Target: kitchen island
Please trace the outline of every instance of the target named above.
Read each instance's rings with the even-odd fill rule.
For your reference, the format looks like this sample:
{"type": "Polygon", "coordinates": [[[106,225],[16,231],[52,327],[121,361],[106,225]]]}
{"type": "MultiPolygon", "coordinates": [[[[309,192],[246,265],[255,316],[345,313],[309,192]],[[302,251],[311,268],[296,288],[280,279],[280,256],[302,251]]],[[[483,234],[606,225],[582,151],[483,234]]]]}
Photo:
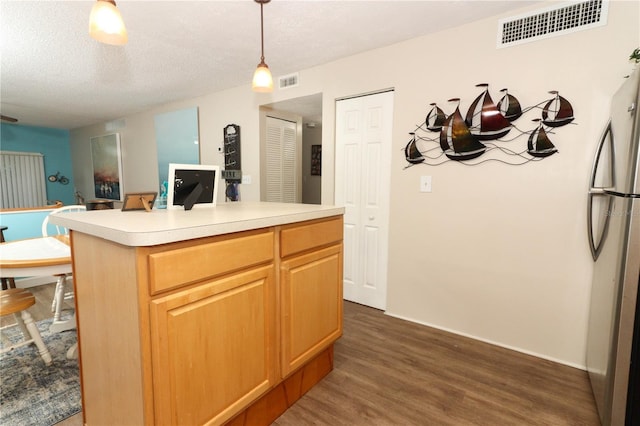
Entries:
{"type": "Polygon", "coordinates": [[[84,424],[154,424],[171,425],[223,424],[246,425],[269,424],[333,368],[333,343],[342,335],[343,209],[330,206],[243,202],[223,204],[209,209],[134,211],[103,210],[53,215],[50,222],[70,228],[78,330],[84,424]]]}

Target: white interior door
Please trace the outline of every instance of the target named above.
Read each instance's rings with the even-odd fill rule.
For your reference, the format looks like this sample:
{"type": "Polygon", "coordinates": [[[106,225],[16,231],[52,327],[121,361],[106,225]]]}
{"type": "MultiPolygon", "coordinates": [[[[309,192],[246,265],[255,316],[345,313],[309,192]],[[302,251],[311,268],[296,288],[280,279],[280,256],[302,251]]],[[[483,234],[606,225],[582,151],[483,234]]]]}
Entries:
{"type": "Polygon", "coordinates": [[[345,206],[344,227],[344,299],[384,310],[386,306],[388,251],[389,203],[393,108],[394,91],[336,101],[336,204],[345,206]]]}

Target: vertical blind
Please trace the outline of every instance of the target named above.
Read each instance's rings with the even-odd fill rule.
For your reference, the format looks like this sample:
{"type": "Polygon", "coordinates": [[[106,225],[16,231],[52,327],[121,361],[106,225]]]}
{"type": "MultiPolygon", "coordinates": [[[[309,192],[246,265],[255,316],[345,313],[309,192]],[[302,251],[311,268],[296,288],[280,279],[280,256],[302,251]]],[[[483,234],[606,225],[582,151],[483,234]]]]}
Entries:
{"type": "Polygon", "coordinates": [[[41,206],[46,205],[46,191],[44,165],[44,159],[42,154],[29,152],[20,152],[0,151],[0,208],[24,208],[41,206]]]}

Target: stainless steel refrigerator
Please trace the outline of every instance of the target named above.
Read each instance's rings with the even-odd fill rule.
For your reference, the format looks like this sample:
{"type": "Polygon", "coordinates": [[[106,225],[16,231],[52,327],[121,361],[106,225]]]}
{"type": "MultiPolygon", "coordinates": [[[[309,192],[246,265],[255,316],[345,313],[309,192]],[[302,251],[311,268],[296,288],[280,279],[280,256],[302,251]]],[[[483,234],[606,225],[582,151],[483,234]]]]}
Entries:
{"type": "Polygon", "coordinates": [[[588,335],[586,364],[601,421],[603,426],[640,425],[640,332],[640,306],[638,289],[640,278],[640,115],[639,111],[640,95],[640,70],[636,70],[623,84],[612,99],[610,120],[602,136],[596,154],[590,184],[588,208],[588,231],[594,265],[588,335]]]}

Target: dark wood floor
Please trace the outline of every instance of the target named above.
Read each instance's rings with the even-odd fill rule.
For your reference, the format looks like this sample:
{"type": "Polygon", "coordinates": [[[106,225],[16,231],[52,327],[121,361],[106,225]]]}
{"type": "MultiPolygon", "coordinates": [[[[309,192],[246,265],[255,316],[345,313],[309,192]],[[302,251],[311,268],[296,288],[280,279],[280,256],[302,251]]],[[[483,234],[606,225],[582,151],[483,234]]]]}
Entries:
{"type": "Polygon", "coordinates": [[[344,334],[335,346],[335,368],[329,375],[279,418],[274,424],[279,426],[318,425],[567,425],[600,425],[586,372],[502,348],[387,316],[379,311],[345,301],[344,334]]]}
{"type": "MultiPolygon", "coordinates": [[[[580,370],[384,315],[380,311],[345,301],[344,318],[344,334],[335,347],[335,369],[275,422],[277,426],[323,425],[489,425],[493,426],[520,425],[554,425],[599,426],[599,422],[586,372],[580,370]]],[[[38,319],[47,315],[52,289],[45,286],[35,291],[39,306],[31,312],[38,319]]],[[[82,426],[82,418],[81,413],[59,424],[63,426],[82,426]]]]}

